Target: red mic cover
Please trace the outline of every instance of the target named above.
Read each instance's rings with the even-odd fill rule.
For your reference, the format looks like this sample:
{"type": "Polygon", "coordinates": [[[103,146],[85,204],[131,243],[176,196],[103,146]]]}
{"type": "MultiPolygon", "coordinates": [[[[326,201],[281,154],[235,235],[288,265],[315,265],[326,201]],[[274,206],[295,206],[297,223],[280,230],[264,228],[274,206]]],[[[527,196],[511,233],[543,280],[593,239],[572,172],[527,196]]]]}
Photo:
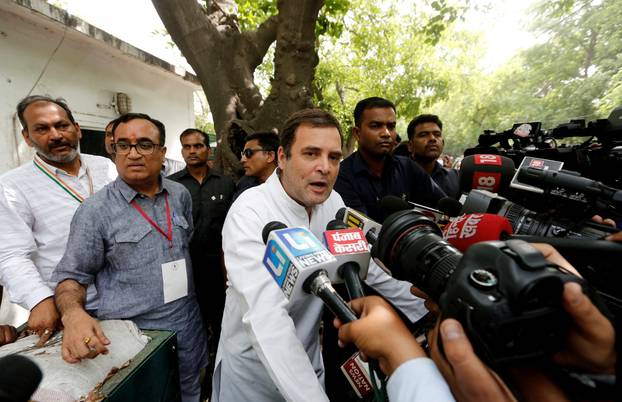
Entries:
{"type": "Polygon", "coordinates": [[[470,245],[483,241],[502,240],[513,233],[511,224],[506,218],[498,215],[484,213],[482,214],[470,214],[462,215],[453,219],[443,230],[443,238],[463,253],[470,245]]]}
{"type": "Polygon", "coordinates": [[[490,191],[496,193],[502,193],[508,189],[515,172],[515,166],[512,159],[499,155],[491,154],[478,154],[466,156],[462,161],[459,175],[460,179],[460,189],[464,193],[474,189],[490,191]]]}

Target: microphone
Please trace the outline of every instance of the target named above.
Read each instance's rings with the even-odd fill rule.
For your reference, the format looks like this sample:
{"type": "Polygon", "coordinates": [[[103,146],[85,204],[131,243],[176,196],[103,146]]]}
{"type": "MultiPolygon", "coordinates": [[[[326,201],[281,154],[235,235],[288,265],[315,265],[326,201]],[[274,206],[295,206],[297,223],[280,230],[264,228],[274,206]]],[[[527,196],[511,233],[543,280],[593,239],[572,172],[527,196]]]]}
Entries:
{"type": "Polygon", "coordinates": [[[348,228],[346,224],[339,220],[335,219],[327,224],[327,229],[324,233],[324,243],[329,251],[335,256],[339,265],[337,272],[345,283],[350,300],[364,296],[362,280],[366,278],[370,259],[369,246],[361,229],[357,228],[348,228]]]}
{"type": "Polygon", "coordinates": [[[443,230],[443,238],[453,246],[464,253],[470,245],[484,241],[499,240],[505,240],[513,233],[511,223],[505,218],[498,215],[484,213],[482,214],[470,214],[462,215],[453,219],[443,230]]]}
{"type": "Polygon", "coordinates": [[[515,166],[512,159],[499,155],[489,154],[478,154],[467,156],[463,159],[459,173],[460,189],[463,194],[473,189],[482,190],[503,194],[508,190],[515,171],[515,166]]]}
{"type": "Polygon", "coordinates": [[[392,195],[388,195],[383,197],[380,203],[381,207],[386,213],[388,215],[405,210],[412,210],[421,214],[429,218],[437,224],[442,225],[446,224],[448,219],[442,211],[404,200],[399,197],[392,195]]]}
{"type": "Polygon", "coordinates": [[[575,200],[580,199],[587,203],[591,201],[589,197],[593,197],[608,207],[615,210],[622,208],[622,191],[597,181],[582,177],[579,173],[562,169],[558,171],[527,166],[519,169],[517,177],[520,182],[539,187],[547,192],[555,188],[555,194],[567,198],[575,200]]]}
{"type": "Polygon", "coordinates": [[[0,402],[27,402],[40,384],[42,377],[42,373],[38,366],[31,360],[23,356],[13,354],[0,359],[0,367],[3,367],[0,371],[0,402]]]}
{"type": "Polygon", "coordinates": [[[336,219],[344,222],[348,227],[359,228],[363,231],[368,242],[373,245],[376,242],[378,234],[383,226],[362,213],[351,208],[347,207],[341,207],[336,214],[336,219]]]}
{"type": "Polygon", "coordinates": [[[446,215],[450,217],[455,217],[460,216],[463,205],[458,201],[452,198],[448,197],[444,197],[439,200],[436,207],[446,215]]]}
{"type": "Polygon", "coordinates": [[[333,288],[329,276],[336,277],[337,260],[319,241],[308,229],[300,227],[288,228],[282,223],[273,221],[267,224],[262,231],[262,235],[266,243],[266,249],[263,259],[263,263],[287,298],[291,300],[303,298],[308,294],[312,294],[320,298],[339,319],[345,323],[353,321],[357,318],[355,314],[333,288]]]}

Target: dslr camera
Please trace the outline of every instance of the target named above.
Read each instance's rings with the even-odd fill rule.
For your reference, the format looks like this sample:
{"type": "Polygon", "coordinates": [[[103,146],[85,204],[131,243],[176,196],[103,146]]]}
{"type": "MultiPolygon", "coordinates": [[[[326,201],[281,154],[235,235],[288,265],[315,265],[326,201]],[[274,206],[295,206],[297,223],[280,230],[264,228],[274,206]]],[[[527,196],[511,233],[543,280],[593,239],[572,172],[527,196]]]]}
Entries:
{"type": "Polygon", "coordinates": [[[371,254],[389,269],[395,278],[408,281],[423,291],[438,304],[444,317],[454,318],[461,322],[476,352],[481,359],[494,366],[505,366],[540,359],[551,354],[561,348],[570,324],[570,319],[562,307],[562,295],[565,282],[580,279],[545,260],[541,253],[522,240],[493,241],[474,244],[463,254],[445,241],[438,226],[428,218],[414,211],[401,211],[391,215],[385,220],[371,254]]]}

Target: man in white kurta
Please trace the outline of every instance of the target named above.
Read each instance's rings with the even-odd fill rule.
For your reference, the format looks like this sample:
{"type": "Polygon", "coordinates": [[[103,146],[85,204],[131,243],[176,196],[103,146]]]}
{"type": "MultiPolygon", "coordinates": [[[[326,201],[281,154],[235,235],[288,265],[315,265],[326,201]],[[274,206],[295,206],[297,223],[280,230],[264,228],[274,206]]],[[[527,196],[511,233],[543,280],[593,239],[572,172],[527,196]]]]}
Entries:
{"type": "MultiPolygon", "coordinates": [[[[265,246],[262,239],[262,231],[266,223],[277,220],[291,227],[306,227],[319,238],[325,230],[327,224],[344,204],[340,196],[332,190],[341,157],[341,138],[338,124],[329,113],[316,110],[305,110],[295,114],[286,122],[281,134],[281,147],[279,151],[279,167],[264,184],[244,192],[232,206],[227,216],[223,230],[223,246],[228,279],[228,286],[221,335],[213,381],[212,401],[319,401],[328,400],[324,390],[324,371],[320,352],[319,326],[323,305],[321,299],[310,297],[288,301],[262,263],[265,246]]],[[[395,280],[371,262],[366,282],[404,311],[412,321],[420,318],[426,311],[421,300],[410,295],[410,283],[395,280]]]]}
{"type": "MultiPolygon", "coordinates": [[[[78,153],[78,147],[81,131],[66,104],[61,100],[36,95],[23,99],[18,106],[18,115],[24,127],[22,133],[28,145],[37,150],[33,160],[0,176],[0,235],[0,282],[12,301],[30,311],[29,327],[47,340],[58,324],[53,298],[56,283],[50,280],[52,272],[65,251],[71,219],[82,201],[111,181],[117,176],[115,166],[106,158],[78,153]]],[[[89,301],[93,299],[94,289],[91,290],[89,301]]]]}

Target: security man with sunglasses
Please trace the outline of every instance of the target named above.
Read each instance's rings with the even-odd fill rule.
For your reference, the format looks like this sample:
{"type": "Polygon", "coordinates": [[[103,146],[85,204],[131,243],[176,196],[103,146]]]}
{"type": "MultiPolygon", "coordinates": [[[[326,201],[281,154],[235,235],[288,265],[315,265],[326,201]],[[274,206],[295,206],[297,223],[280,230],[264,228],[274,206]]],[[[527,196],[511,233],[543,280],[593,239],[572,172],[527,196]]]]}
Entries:
{"type": "Polygon", "coordinates": [[[279,146],[279,139],[277,134],[273,132],[256,132],[248,136],[243,150],[241,153],[241,162],[245,171],[245,175],[239,180],[233,200],[237,199],[240,194],[247,189],[263,183],[271,176],[277,166],[277,150],[279,146]]]}

